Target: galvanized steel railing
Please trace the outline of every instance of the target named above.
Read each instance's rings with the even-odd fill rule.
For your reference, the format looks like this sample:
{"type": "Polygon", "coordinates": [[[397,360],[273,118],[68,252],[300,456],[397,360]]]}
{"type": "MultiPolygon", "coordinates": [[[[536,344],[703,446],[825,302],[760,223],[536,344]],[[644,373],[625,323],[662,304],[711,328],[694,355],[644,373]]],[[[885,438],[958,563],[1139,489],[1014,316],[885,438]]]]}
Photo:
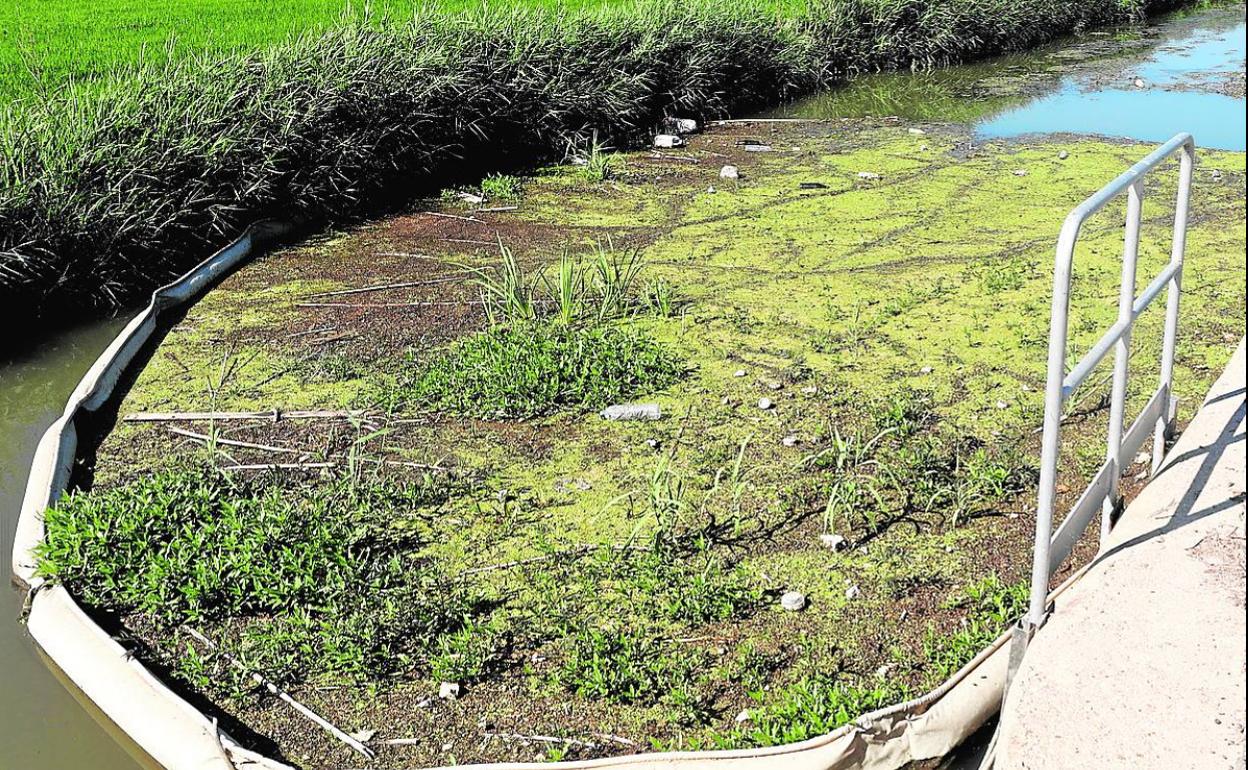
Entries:
{"type": "Polygon", "coordinates": [[[1195,155],[1194,139],[1187,133],[1177,135],[1074,209],[1066,218],[1057,245],[1052,306],[1041,464],[1029,612],[1024,623],[1030,633],[1044,623],[1049,580],[1086,530],[1098,508],[1102,513],[1101,542],[1104,547],[1119,503],[1118,482],[1123,472],[1123,457],[1132,457],[1143,445],[1150,431],[1154,436],[1151,471],[1159,469],[1176,412],[1171,394],[1189,202],[1195,155]],[[1069,299],[1074,251],[1083,222],[1125,191],[1128,199],[1118,319],[1070,372],[1066,372],[1069,299]],[[1112,350],[1115,358],[1106,460],[1055,534],[1052,530],[1062,416],[1068,398],[1112,350]],[[1136,275],[1145,176],[1173,154],[1180,154],[1180,176],[1176,202],[1170,262],[1137,298],[1136,275]],[[1168,294],[1159,386],[1140,415],[1123,434],[1130,340],[1134,320],[1164,291],[1168,294]]]}

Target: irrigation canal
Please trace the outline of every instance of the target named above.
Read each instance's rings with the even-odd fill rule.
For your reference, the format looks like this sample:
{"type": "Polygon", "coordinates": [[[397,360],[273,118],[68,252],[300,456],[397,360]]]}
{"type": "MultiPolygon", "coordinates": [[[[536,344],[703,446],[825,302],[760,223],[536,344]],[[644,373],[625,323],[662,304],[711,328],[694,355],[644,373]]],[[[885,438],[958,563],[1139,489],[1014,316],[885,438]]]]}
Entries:
{"type": "MultiPolygon", "coordinates": [[[[983,138],[1003,138],[1035,133],[1088,133],[1150,141],[1164,140],[1180,130],[1192,132],[1201,146],[1240,151],[1245,150],[1245,13],[1242,4],[1173,15],[1142,29],[1094,33],[1031,52],[929,73],[873,75],[771,112],[769,116],[831,118],[892,114],[909,120],[971,123],[983,138]]],[[[0,588],[0,770],[131,770],[139,765],[47,667],[16,621],[21,609],[17,592],[0,588]]],[[[55,331],[25,345],[23,354],[0,362],[0,552],[8,565],[15,522],[25,483],[25,475],[39,437],[59,413],[78,380],[123,324],[115,321],[55,331]]],[[[941,768],[975,768],[982,741],[975,740],[964,756],[948,758],[941,768]]]]}

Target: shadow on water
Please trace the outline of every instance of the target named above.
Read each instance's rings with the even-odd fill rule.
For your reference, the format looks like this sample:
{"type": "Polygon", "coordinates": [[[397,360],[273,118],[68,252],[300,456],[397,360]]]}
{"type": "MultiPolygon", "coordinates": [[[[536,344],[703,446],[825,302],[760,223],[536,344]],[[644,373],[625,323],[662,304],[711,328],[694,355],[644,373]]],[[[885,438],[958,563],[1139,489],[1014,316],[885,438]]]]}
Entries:
{"type": "Polygon", "coordinates": [[[1006,56],[984,62],[921,73],[886,73],[860,77],[840,87],[768,112],[767,117],[839,118],[895,116],[909,120],[971,124],[982,138],[1006,138],[1045,133],[1087,134],[1161,142],[1181,131],[1193,132],[1200,146],[1239,151],[1245,150],[1245,105],[1243,94],[1245,47],[1244,7],[1236,5],[1192,14],[1175,14],[1149,26],[1065,40],[1032,52],[1006,56]]]}

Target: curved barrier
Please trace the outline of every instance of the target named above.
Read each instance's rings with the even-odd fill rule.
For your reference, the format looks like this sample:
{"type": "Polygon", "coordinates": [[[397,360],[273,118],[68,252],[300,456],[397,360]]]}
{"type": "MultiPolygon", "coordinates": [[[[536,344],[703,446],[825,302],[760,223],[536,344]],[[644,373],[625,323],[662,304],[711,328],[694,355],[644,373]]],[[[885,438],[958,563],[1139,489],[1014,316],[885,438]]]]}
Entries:
{"type": "MultiPolygon", "coordinates": [[[[85,413],[97,411],[111,400],[118,383],[159,328],[161,314],[185,305],[288,228],[272,223],[249,227],[243,236],[174,282],[155,291],[149,305],[129,323],[92,366],[73,393],[62,416],[50,426],[37,446],[15,534],[12,564],[15,579],[30,590],[28,626],[31,635],[56,666],[154,761],[171,770],[293,770],[284,764],[243,748],[212,720],[165,685],[81,609],[65,589],[36,577],[34,549],[44,538],[43,512],[66,491],[72,466],[78,455],[78,423],[85,413]]],[[[629,770],[762,770],[783,761],[787,770],[895,769],[909,762],[946,756],[997,712],[1001,703],[1008,664],[1007,632],[941,686],[917,699],[870,713],[825,736],[786,746],[735,751],[651,754],[562,763],[509,763],[476,765],[484,770],[516,770],[558,767],[574,770],[625,768],[629,770]]],[[[1054,593],[1054,597],[1080,577],[1080,570],[1054,593]]]]}

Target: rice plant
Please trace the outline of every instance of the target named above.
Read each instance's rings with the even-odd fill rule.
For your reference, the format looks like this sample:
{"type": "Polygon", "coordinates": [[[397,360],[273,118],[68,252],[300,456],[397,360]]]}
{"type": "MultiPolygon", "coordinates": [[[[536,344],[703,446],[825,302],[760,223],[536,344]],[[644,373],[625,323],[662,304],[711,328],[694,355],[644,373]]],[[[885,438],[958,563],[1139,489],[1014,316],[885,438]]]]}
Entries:
{"type": "MultiPolygon", "coordinates": [[[[679,3],[654,1],[570,9],[559,3],[522,7],[422,7],[402,20],[356,15],[257,51],[165,51],[88,79],[38,83],[31,97],[0,106],[0,301],[11,315],[100,313],[124,307],[234,237],[248,222],[271,217],[311,224],[343,220],[393,205],[394,197],[437,189],[450,171],[492,171],[506,158],[554,159],[570,146],[629,146],[667,115],[718,116],[772,103],[861,71],[937,65],[1036,44],[1068,30],[1128,19],[1175,4],[1174,0],[1002,0],[987,5],[971,0],[919,4],[886,0],[859,0],[755,5],[718,0],[679,3]]],[[[600,149],[590,167],[595,176],[609,176],[610,162],[600,149]]]]}

